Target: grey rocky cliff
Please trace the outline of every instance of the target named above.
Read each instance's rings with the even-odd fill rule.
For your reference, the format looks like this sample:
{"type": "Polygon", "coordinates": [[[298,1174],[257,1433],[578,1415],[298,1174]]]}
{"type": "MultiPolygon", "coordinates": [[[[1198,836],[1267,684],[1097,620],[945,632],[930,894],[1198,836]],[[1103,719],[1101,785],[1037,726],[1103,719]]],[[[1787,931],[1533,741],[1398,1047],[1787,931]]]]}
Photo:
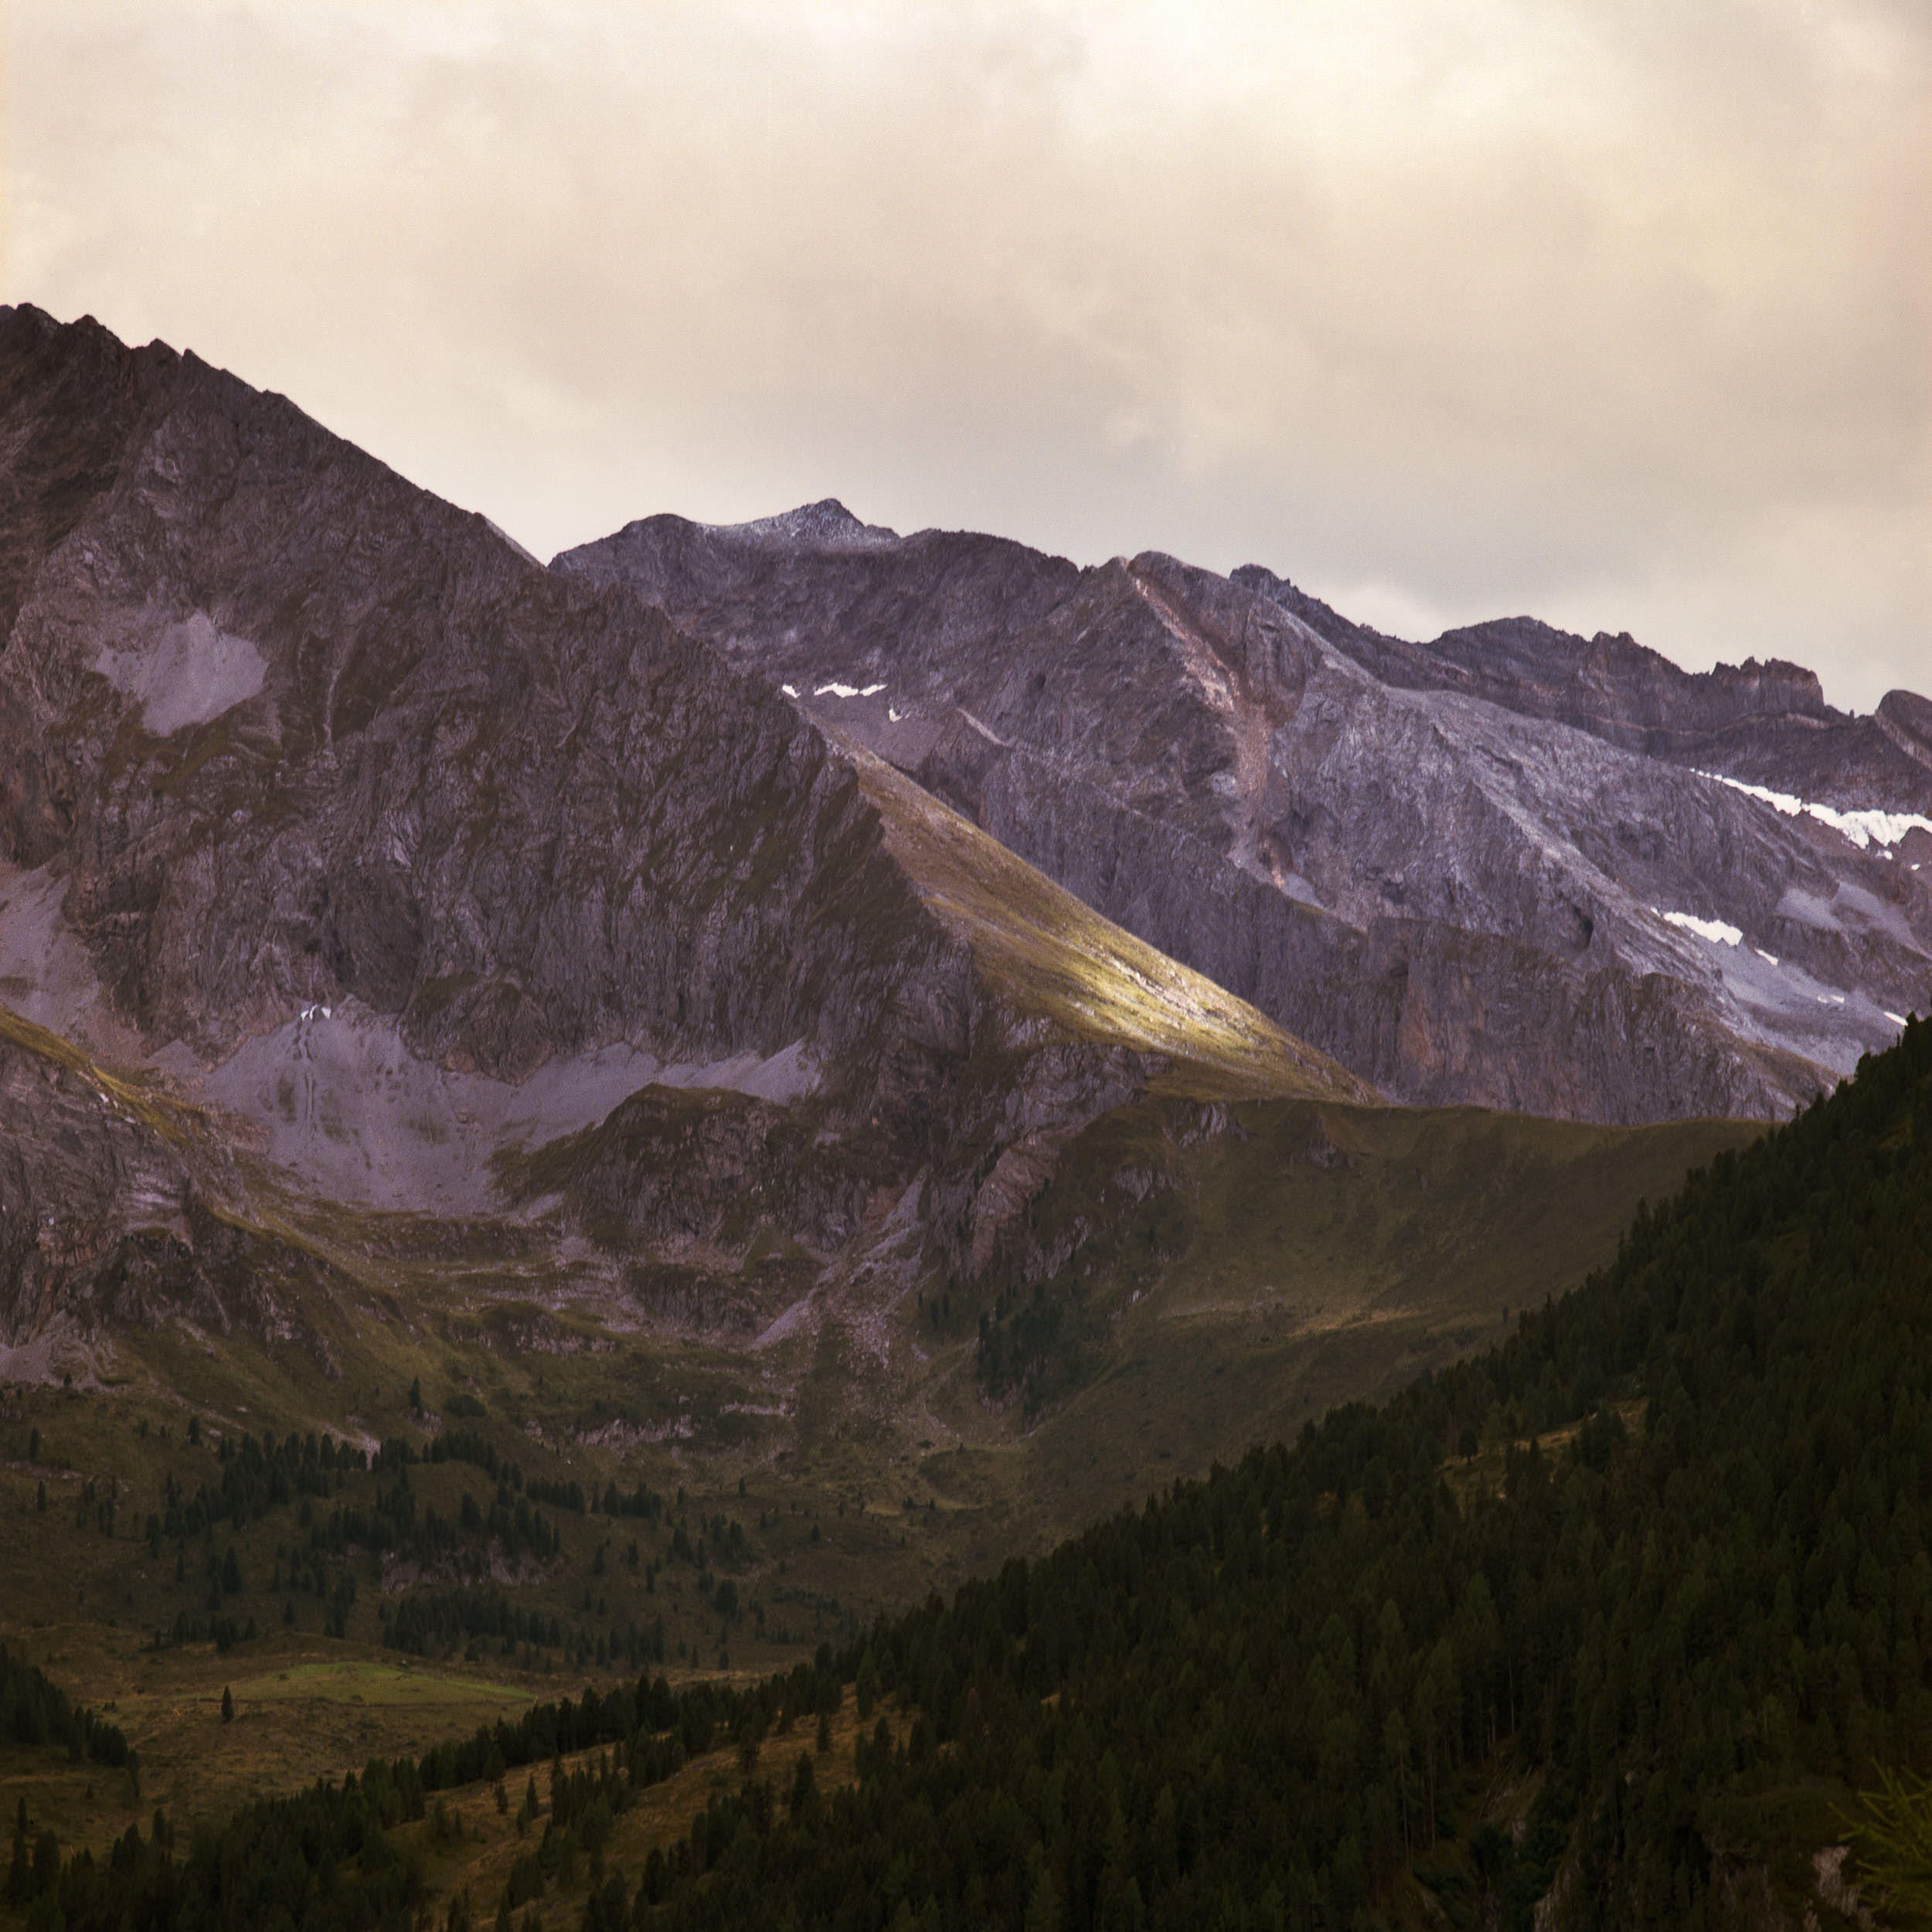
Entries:
{"type": "Polygon", "coordinates": [[[819,718],[860,740],[1110,918],[1243,996],[1393,1096],[1630,1122],[1707,1113],[1774,1116],[1843,1073],[1932,992],[1932,875],[1913,870],[1915,852],[1858,845],[1817,819],[1790,816],[1687,765],[1815,799],[1928,813],[1913,745],[1923,702],[1896,693],[1876,720],[1828,713],[1809,673],[1776,665],[1693,679],[1626,640],[1577,641],[1525,621],[1413,648],[1359,631],[1263,572],[1221,577],[1153,554],[1085,570],[998,539],[929,531],[900,539],[822,505],[753,525],[716,528],[658,515],[555,560],[561,574],[631,587],[819,718]]]}
{"type": "Polygon", "coordinates": [[[50,1050],[15,1022],[0,1030],[0,1379],[36,1379],[49,1366],[52,1344],[87,1338],[105,1324],[180,1324],[223,1335],[240,1330],[265,1342],[300,1340],[327,1364],[331,1353],[317,1311],[352,1300],[352,1284],[319,1257],[224,1211],[221,1197],[235,1185],[218,1149],[187,1145],[199,1138],[73,1055],[50,1050]]]}
{"type": "MultiPolygon", "coordinates": [[[[32,777],[10,788],[5,859],[66,867],[66,910],[116,1007],[151,1039],[179,1039],[208,1058],[288,1021],[294,1009],[358,999],[451,1067],[519,1078],[556,1055],[626,1037],[692,1056],[777,1049],[804,1037],[828,1060],[889,1061],[905,1042],[876,1032],[882,1009],[943,1046],[962,966],[872,850],[877,833],[849,776],[804,721],[621,593],[586,594],[528,563],[480,521],[426,496],[293,410],[194,361],[152,349],[128,355],[126,386],[140,390],[117,463],[89,475],[89,499],[56,546],[5,558],[19,607],[0,662],[0,769],[32,777]],[[838,920],[804,917],[839,892],[880,899],[910,947],[883,948],[838,920]],[[157,657],[168,660],[167,696],[141,682],[157,657]]],[[[61,403],[17,379],[9,383],[9,434],[26,440],[61,403]]],[[[45,332],[16,311],[8,337],[45,332]]]]}
{"type": "Polygon", "coordinates": [[[1872,716],[1860,717],[1828,706],[1815,672],[1781,660],[1717,665],[1711,672],[1689,674],[1624,633],[1584,638],[1524,616],[1450,630],[1428,644],[1411,643],[1353,623],[1261,566],[1236,569],[1233,580],[1279,604],[1386,684],[1400,689],[1453,692],[1485,699],[1520,715],[1566,724],[1625,750],[1766,785],[1839,807],[1932,815],[1932,730],[1926,699],[1900,690],[1887,694],[1872,716]]]}

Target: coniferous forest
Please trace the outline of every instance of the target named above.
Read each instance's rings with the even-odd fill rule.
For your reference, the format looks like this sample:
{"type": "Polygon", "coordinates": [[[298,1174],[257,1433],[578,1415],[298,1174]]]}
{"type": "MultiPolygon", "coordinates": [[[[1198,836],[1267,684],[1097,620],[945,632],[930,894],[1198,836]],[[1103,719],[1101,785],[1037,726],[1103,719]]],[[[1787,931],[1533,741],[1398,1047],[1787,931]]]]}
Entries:
{"type": "MultiPolygon", "coordinates": [[[[133,1828],[110,1859],[39,1860],[19,1841],[10,1883],[70,1928],[411,1925],[422,1891],[384,1830],[453,1785],[593,1744],[610,1747],[594,1788],[555,1797],[525,1896],[580,1847],[597,1872],[584,1924],[665,1927],[1342,1928],[1410,1921],[1529,1928],[1543,1899],[1556,1926],[1709,1927],[1757,1923],[1811,1880],[1811,1854],[1842,1837],[1856,1792],[1932,1765],[1932,1026],[1919,1022],[1835,1094],[1636,1217],[1613,1264],[1572,1295],[1524,1316],[1509,1342],[1373,1408],[1355,1406],[1027,1562],[873,1628],[863,1640],[760,1687],[591,1693],[425,1755],[253,1808],[186,1845],[133,1828]],[[600,1869],[598,1822],[722,1734],[747,1739],[744,1775],[639,1870],[600,1869]],[[849,1699],[876,1728],[861,1736],[855,1781],[832,1787],[808,1743],[780,1750],[770,1734],[849,1699]]],[[[473,1907],[511,1923],[511,1897],[473,1907]]]]}

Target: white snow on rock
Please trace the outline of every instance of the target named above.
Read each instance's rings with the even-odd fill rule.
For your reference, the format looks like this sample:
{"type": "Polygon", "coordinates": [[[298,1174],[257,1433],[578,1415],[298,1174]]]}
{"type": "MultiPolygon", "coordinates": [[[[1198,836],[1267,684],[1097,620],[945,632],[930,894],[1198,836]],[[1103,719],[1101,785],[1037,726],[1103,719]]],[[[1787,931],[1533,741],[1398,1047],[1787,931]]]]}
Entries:
{"type": "Polygon", "coordinates": [[[1884,1016],[1895,1025],[1901,1028],[1904,1027],[1907,1022],[1905,1016],[1894,1013],[1887,1009],[1881,1009],[1884,1013],[1884,1016]]]}
{"type": "Polygon", "coordinates": [[[1889,857],[1890,851],[1915,827],[1932,833],[1932,820],[1919,815],[1889,812],[1876,809],[1846,811],[1714,773],[1702,772],[1698,774],[1768,804],[1785,816],[1808,815],[1834,829],[1862,850],[1876,842],[1889,857]]]}
{"type": "Polygon", "coordinates": [[[1760,947],[1753,947],[1759,956],[1775,968],[1780,963],[1778,957],[1771,954],[1760,947]]]}
{"type": "Polygon", "coordinates": [[[788,697],[795,699],[800,696],[796,687],[788,682],[781,685],[781,692],[788,697]]]}
{"type": "Polygon", "coordinates": [[[1651,911],[1668,924],[1693,933],[1710,942],[1733,947],[1739,945],[1743,937],[1741,929],[1721,920],[1702,919],[1682,912],[1665,911],[1653,906],[1651,911]]]}
{"type": "Polygon", "coordinates": [[[886,689],[883,682],[876,682],[862,689],[839,682],[832,682],[815,687],[813,694],[815,697],[829,695],[842,699],[873,696],[886,689]]]}

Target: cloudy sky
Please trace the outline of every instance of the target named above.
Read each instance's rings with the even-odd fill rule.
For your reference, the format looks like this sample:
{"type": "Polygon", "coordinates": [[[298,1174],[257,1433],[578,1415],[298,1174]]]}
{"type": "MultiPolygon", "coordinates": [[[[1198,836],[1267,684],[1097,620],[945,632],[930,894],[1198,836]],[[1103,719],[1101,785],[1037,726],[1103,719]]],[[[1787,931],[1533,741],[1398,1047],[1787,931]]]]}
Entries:
{"type": "Polygon", "coordinates": [[[1585,631],[1627,629],[1689,666],[1781,654],[1818,668],[1835,702],[1866,709],[1892,684],[1932,688],[1932,7],[1917,0],[1338,0],[735,5],[730,0],[0,0],[7,53],[0,293],[196,351],[301,405],[421,483],[488,515],[542,556],[661,509],[728,522],[832,494],[872,522],[991,529],[1088,561],[1158,547],[1219,568],[1260,560],[1359,617],[1406,635],[1525,610],[1585,631]]]}

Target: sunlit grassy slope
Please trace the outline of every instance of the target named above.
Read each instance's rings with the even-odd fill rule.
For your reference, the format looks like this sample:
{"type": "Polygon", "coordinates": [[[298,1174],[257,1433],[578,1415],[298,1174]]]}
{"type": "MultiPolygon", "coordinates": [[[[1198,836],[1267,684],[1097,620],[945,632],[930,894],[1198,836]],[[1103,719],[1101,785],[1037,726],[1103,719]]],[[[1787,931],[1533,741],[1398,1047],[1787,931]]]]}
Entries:
{"type": "Polygon", "coordinates": [[[124,1118],[139,1124],[171,1146],[179,1149],[192,1145],[206,1131],[206,1123],[199,1111],[164,1091],[158,1082],[107,1070],[65,1037],[36,1023],[4,1004],[0,1004],[0,1042],[34,1056],[86,1083],[103,1105],[112,1107],[124,1118]]]}
{"type": "Polygon", "coordinates": [[[886,843],[930,909],[971,946],[982,975],[1023,1012],[1038,1013],[1081,1038],[1115,1043],[1170,1057],[1173,1063],[1158,1088],[1207,1100],[1270,1095],[1373,1100],[1374,1091],[1335,1061],[1284,1031],[1256,1009],[1107,920],[917,785],[859,746],[841,740],[886,829],[886,843]]]}

